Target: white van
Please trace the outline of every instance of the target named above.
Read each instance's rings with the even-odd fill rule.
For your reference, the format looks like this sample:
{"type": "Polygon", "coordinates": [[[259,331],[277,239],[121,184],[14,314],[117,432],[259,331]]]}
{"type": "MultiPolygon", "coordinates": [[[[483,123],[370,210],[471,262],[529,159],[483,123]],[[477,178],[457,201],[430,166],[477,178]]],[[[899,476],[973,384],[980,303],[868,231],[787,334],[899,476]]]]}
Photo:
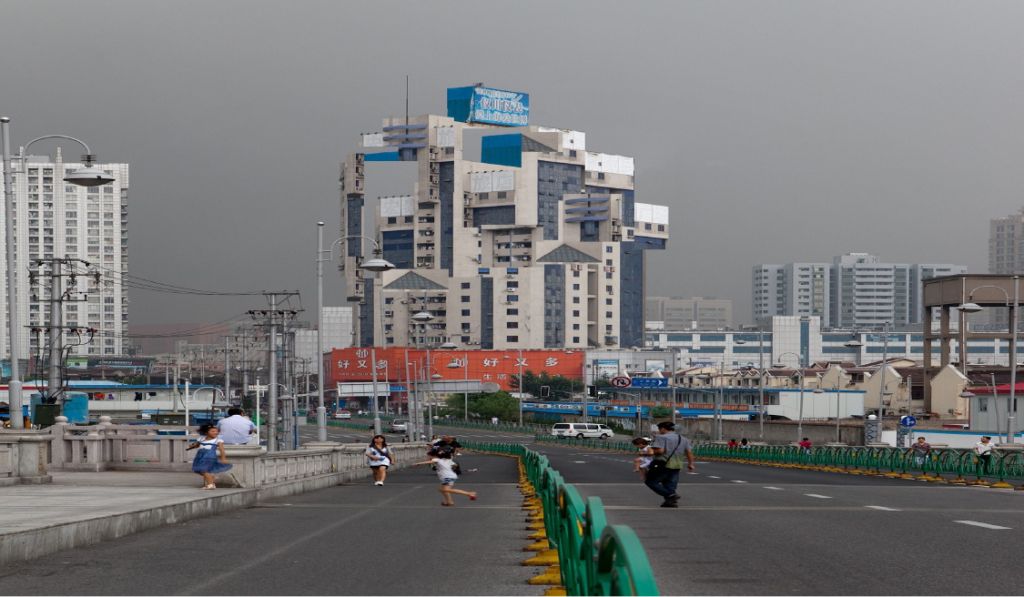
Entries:
{"type": "Polygon", "coordinates": [[[594,438],[607,439],[615,436],[614,431],[606,425],[601,424],[581,423],[557,423],[552,427],[551,434],[556,437],[573,437],[578,439],[587,438],[594,438]]]}

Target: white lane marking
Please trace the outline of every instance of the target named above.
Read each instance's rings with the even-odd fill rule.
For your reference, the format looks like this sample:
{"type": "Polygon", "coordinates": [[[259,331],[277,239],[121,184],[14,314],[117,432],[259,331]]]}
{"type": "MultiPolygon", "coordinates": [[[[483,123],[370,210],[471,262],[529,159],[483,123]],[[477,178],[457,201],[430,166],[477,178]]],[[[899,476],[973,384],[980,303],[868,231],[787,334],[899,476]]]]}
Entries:
{"type": "Polygon", "coordinates": [[[732,480],[733,483],[739,483],[744,484],[748,482],[744,480],[743,480],[732,480]]]}
{"type": "Polygon", "coordinates": [[[810,497],[821,499],[832,499],[831,496],[827,496],[819,494],[815,494],[807,493],[809,494],[804,494],[805,496],[810,497]]]}
{"type": "Polygon", "coordinates": [[[775,490],[782,491],[783,489],[779,487],[771,486],[766,486],[763,488],[770,490],[775,490]]]}
{"type": "Polygon", "coordinates": [[[693,472],[687,472],[687,474],[692,475],[697,475],[701,473],[693,472]]]}
{"type": "Polygon", "coordinates": [[[901,511],[900,509],[882,506],[872,505],[866,505],[865,508],[882,511],[896,512],[901,511]]]}
{"type": "Polygon", "coordinates": [[[587,461],[578,460],[577,461],[573,461],[574,463],[581,464],[585,464],[586,462],[587,461]]]}
{"type": "Polygon", "coordinates": [[[712,479],[720,479],[720,477],[716,476],[709,475],[708,477],[712,479]]]}
{"type": "Polygon", "coordinates": [[[969,520],[957,520],[953,522],[967,525],[979,527],[992,530],[1011,530],[1010,527],[999,526],[981,522],[969,520]]]}

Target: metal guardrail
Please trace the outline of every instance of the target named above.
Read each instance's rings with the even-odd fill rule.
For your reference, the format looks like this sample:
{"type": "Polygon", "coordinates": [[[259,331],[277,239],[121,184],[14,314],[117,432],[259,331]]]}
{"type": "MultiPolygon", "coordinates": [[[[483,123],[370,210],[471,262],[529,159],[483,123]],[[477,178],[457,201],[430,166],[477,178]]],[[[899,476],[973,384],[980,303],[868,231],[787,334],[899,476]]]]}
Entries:
{"type": "Polygon", "coordinates": [[[730,448],[722,444],[701,443],[694,446],[694,455],[701,458],[792,468],[875,475],[963,485],[970,484],[983,484],[998,487],[1012,487],[1008,480],[1024,482],[1024,452],[1017,450],[995,450],[988,465],[970,449],[934,448],[925,456],[919,456],[910,448],[866,446],[825,446],[805,450],[797,446],[753,446],[748,449],[730,448]]]}
{"type": "Polygon", "coordinates": [[[599,497],[593,496],[584,500],[574,486],[565,482],[560,473],[552,467],[546,457],[520,444],[466,442],[465,448],[518,457],[526,477],[543,507],[544,524],[548,541],[557,551],[562,582],[568,595],[660,595],[647,555],[636,533],[628,525],[607,525],[603,504],[599,497]]]}

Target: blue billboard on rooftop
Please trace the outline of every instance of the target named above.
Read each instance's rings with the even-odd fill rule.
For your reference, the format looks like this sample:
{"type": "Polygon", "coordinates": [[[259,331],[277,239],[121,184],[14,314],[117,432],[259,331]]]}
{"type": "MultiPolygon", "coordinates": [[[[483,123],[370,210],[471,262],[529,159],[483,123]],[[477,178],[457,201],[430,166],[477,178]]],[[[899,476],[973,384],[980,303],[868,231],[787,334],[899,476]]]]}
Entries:
{"type": "Polygon", "coordinates": [[[476,123],[518,127],[527,125],[529,116],[529,94],[483,87],[473,86],[471,87],[447,88],[448,116],[458,121],[470,123],[476,123]]]}

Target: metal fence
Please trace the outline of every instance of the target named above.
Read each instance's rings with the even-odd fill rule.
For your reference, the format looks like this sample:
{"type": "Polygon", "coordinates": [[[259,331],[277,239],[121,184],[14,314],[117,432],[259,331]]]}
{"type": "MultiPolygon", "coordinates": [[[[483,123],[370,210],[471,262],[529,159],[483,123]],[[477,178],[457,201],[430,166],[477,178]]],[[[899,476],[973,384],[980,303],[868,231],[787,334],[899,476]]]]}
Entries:
{"type": "Polygon", "coordinates": [[[565,482],[562,477],[549,463],[546,457],[519,444],[467,442],[465,448],[519,457],[523,488],[540,502],[547,540],[557,551],[562,583],[569,595],[659,595],[658,590],[647,555],[635,532],[627,525],[607,525],[604,507],[599,497],[593,496],[584,500],[574,486],[565,482]]]}

